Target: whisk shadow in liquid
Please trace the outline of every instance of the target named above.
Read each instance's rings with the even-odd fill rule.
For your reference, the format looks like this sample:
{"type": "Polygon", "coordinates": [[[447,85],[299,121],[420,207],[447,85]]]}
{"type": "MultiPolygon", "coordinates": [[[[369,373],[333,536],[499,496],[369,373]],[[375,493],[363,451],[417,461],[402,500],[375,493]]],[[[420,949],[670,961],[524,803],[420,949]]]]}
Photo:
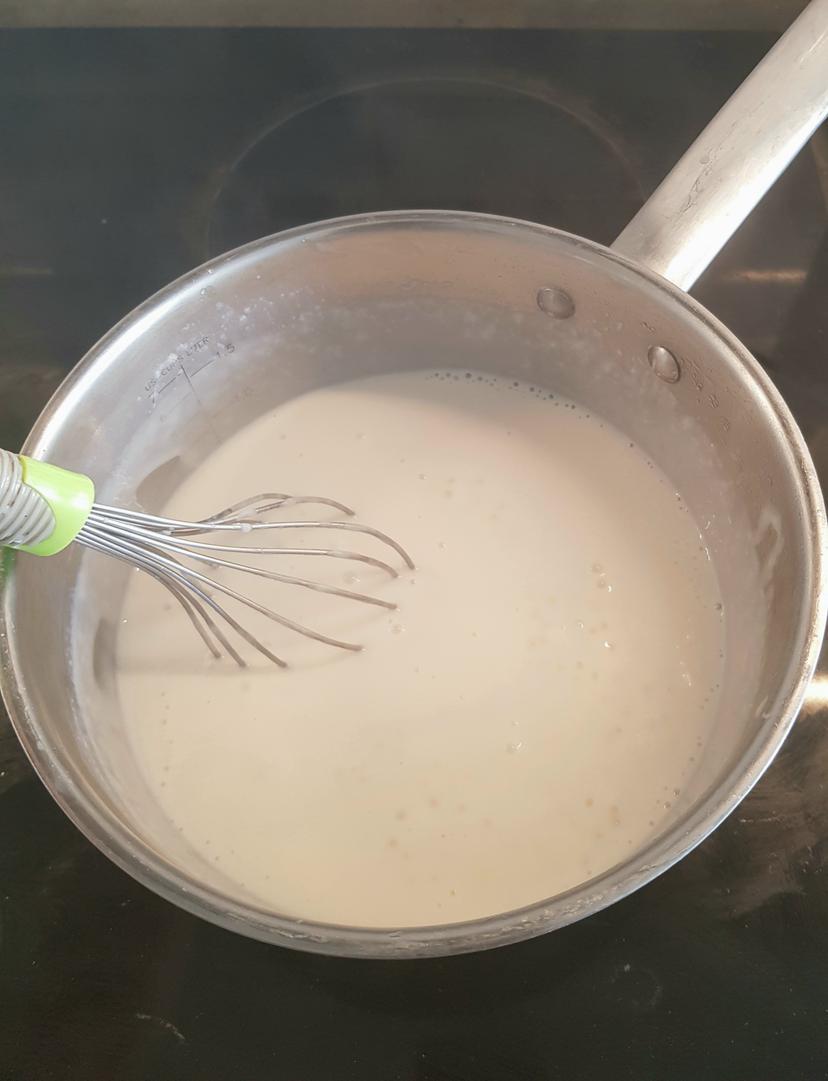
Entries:
{"type": "Polygon", "coordinates": [[[118,559],[140,569],[162,584],[180,604],[215,659],[227,654],[242,668],[247,664],[220,624],[224,623],[254,649],[281,668],[288,664],[230,613],[214,594],[219,594],[304,637],[335,648],[355,652],[362,650],[361,644],[338,639],[294,621],[198,568],[237,572],[393,611],[398,605],[380,597],[224,557],[228,556],[328,558],[362,563],[397,579],[399,572],[390,562],[350,549],[325,547],[236,545],[201,539],[221,533],[248,536],[260,531],[297,530],[330,530],[373,538],[392,551],[410,571],[416,569],[413,560],[401,545],[378,529],[350,520],[290,520],[262,521],[262,516],[285,508],[311,504],[321,506],[352,520],[356,513],[346,505],[324,497],[262,493],[239,502],[201,521],[190,522],[95,504],[76,540],[87,548],[118,559]]]}

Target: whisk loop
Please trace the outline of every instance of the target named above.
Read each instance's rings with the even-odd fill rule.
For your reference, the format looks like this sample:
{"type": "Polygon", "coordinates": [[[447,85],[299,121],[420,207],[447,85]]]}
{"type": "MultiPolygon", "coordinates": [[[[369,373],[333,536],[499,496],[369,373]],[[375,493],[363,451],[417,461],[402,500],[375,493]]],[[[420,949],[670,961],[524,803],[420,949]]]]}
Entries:
{"type": "Polygon", "coordinates": [[[268,557],[325,557],[362,563],[396,578],[399,572],[392,564],[368,554],[343,548],[237,545],[193,538],[225,533],[248,535],[264,531],[311,530],[337,531],[374,538],[393,552],[410,571],[415,563],[401,545],[378,529],[353,521],[301,519],[262,521],[260,516],[285,508],[311,504],[324,507],[353,519],[355,512],[343,503],[321,497],[263,493],[233,505],[201,521],[191,522],[95,504],[75,540],[89,548],[119,559],[141,569],[165,586],[184,610],[214,657],[226,654],[242,667],[246,663],[219,624],[227,625],[258,652],[282,668],[288,664],[245,627],[215,598],[218,593],[305,637],[332,647],[357,652],[363,648],[360,644],[338,639],[291,619],[204,572],[203,567],[238,572],[393,611],[397,604],[373,595],[226,558],[228,554],[268,557]]]}
{"type": "Polygon", "coordinates": [[[355,521],[298,519],[267,521],[262,516],[288,508],[315,505],[352,519],[356,512],[340,502],[323,497],[262,493],[237,503],[199,522],[189,522],[95,503],[94,485],[89,477],[0,449],[0,544],[43,556],[55,555],[74,542],[134,566],[164,585],[184,610],[214,657],[229,656],[241,667],[246,663],[228,636],[228,628],[258,652],[282,668],[288,665],[230,613],[217,595],[237,603],[306,638],[343,650],[360,651],[361,645],[332,637],[291,619],[204,572],[208,569],[240,573],[393,611],[397,606],[386,599],[226,557],[321,557],[358,562],[396,578],[399,574],[392,563],[350,548],[224,544],[222,535],[291,530],[337,531],[350,536],[360,535],[381,543],[411,571],[415,565],[406,551],[386,533],[355,521]]]}

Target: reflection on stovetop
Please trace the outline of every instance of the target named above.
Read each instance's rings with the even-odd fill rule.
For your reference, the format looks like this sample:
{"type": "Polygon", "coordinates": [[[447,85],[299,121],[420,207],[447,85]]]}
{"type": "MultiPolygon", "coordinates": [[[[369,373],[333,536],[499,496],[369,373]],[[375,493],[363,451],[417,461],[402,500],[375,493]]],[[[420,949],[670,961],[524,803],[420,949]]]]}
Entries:
{"type": "MultiPolygon", "coordinates": [[[[425,206],[480,210],[547,222],[608,242],[769,44],[762,34],[302,31],[0,33],[0,92],[6,132],[0,171],[0,445],[17,445],[63,374],[120,316],[166,282],[225,248],[302,221],[372,209],[425,206]]],[[[0,1027],[0,1061],[10,1078],[199,1078],[326,1078],[497,1081],[547,1078],[670,1081],[772,1077],[777,1080],[825,1077],[825,953],[828,946],[828,665],[775,765],[739,809],[702,847],[647,889],[589,921],[522,946],[479,957],[400,966],[336,962],[271,950],[201,924],[134,884],[97,854],[49,802],[3,720],[0,741],[0,980],[6,1024],[0,1027]]],[[[794,409],[823,477],[828,479],[828,170],[825,133],[795,163],[694,290],[754,351],[794,409]]]]}

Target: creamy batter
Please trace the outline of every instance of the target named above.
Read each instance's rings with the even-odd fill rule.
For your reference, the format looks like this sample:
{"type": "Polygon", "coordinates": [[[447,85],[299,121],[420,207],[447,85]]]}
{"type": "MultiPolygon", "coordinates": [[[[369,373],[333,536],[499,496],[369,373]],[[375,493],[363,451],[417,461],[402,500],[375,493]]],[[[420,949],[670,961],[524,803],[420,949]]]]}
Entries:
{"type": "MultiPolygon", "coordinates": [[[[713,721],[722,661],[722,617],[716,578],[695,522],[666,478],[619,431],[544,390],[467,372],[423,372],[379,377],[318,390],[281,406],[228,441],[194,473],[164,511],[198,518],[259,490],[330,495],[356,508],[361,519],[390,533],[408,548],[418,567],[394,580],[356,565],[307,556],[278,562],[278,569],[364,590],[399,603],[395,613],[252,578],[234,583],[292,618],[366,646],[361,654],[344,654],[247,615],[246,623],[291,664],[284,672],[242,647],[250,668],[212,659],[178,607],[156,583],[137,572],[129,582],[118,643],[118,684],[125,725],[151,793],[223,890],[242,892],[282,914],[342,924],[389,927],[453,922],[515,909],[571,887],[625,858],[660,829],[691,775],[713,721]]],[[[319,545],[327,534],[309,535],[300,542],[319,545]]],[[[359,549],[381,555],[370,541],[359,549]]]]}

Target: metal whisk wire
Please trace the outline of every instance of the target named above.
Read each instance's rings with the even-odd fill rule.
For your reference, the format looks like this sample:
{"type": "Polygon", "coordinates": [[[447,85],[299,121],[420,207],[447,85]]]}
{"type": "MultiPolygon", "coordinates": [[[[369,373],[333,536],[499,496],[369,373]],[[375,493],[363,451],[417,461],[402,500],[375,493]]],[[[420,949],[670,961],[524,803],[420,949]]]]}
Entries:
{"type": "Polygon", "coordinates": [[[353,519],[355,512],[343,503],[321,497],[263,493],[237,503],[198,523],[95,504],[75,539],[88,548],[119,559],[147,573],[167,588],[181,606],[215,658],[225,653],[243,668],[246,663],[219,624],[226,624],[258,652],[282,668],[288,664],[245,627],[215,597],[216,592],[309,639],[344,650],[359,651],[362,645],[335,638],[296,622],[198,569],[198,565],[238,572],[394,611],[397,604],[376,596],[224,558],[227,553],[249,556],[323,557],[360,562],[396,578],[399,572],[388,562],[357,551],[326,547],[240,546],[194,539],[212,534],[288,530],[332,530],[371,537],[393,551],[410,571],[416,566],[404,548],[384,532],[357,522],[334,520],[310,520],[262,521],[260,516],[276,510],[308,504],[320,505],[353,519]]]}
{"type": "Polygon", "coordinates": [[[217,594],[309,639],[344,650],[360,651],[361,645],[335,638],[291,619],[203,571],[207,568],[244,574],[390,610],[397,608],[393,602],[368,594],[230,559],[228,555],[255,557],[322,557],[360,562],[396,579],[398,572],[390,562],[361,552],[331,547],[235,545],[199,538],[231,532],[249,534],[265,530],[330,530],[369,537],[392,551],[410,571],[414,569],[413,560],[395,540],[379,530],[354,521],[301,519],[269,521],[261,519],[270,512],[312,503],[353,519],[353,509],[329,498],[266,492],[238,502],[197,523],[97,504],[92,478],[0,448],[0,544],[41,556],[53,556],[75,542],[139,568],[165,586],[181,606],[215,658],[225,653],[243,667],[244,659],[228,637],[228,627],[262,655],[283,668],[287,663],[274,653],[217,599],[217,594]]]}

